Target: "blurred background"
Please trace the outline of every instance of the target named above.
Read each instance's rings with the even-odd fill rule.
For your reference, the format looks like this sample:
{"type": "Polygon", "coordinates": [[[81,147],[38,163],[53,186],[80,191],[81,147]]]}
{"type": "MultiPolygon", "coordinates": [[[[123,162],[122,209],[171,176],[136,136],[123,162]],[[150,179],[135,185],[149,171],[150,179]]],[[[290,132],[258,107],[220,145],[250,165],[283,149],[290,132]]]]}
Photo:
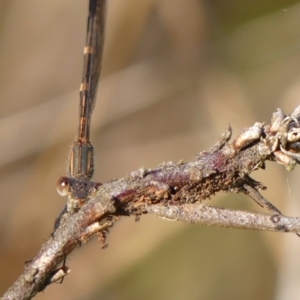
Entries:
{"type": "MultiPolygon", "coordinates": [[[[197,152],[209,149],[230,123],[236,135],[242,128],[250,126],[256,121],[269,122],[274,111],[279,107],[289,114],[300,102],[300,2],[290,0],[176,0],[109,0],[102,73],[97,100],[92,122],[92,140],[96,155],[96,166],[94,180],[104,182],[123,176],[143,166],[153,168],[164,161],[193,160],[197,152]]],[[[0,223],[0,295],[4,292],[22,272],[25,262],[35,256],[52,231],[55,218],[63,208],[65,200],[56,193],[55,185],[59,177],[66,174],[68,152],[77,132],[79,97],[79,85],[81,80],[88,4],[87,0],[46,1],[32,0],[0,0],[0,223]]],[[[72,271],[62,284],[54,284],[38,295],[36,299],[91,299],[280,299],[298,299],[300,294],[300,239],[293,234],[272,233],[230,229],[210,228],[167,221],[150,215],[142,217],[138,224],[131,218],[122,218],[111,231],[108,237],[109,247],[103,251],[95,239],[73,252],[66,262],[72,271]]],[[[268,162],[266,170],[253,173],[254,178],[263,182],[269,188],[263,194],[286,215],[300,216],[298,168],[289,174],[282,166],[268,162]]],[[[219,194],[211,200],[210,204],[240,209],[262,211],[250,199],[234,194],[219,194]]]]}

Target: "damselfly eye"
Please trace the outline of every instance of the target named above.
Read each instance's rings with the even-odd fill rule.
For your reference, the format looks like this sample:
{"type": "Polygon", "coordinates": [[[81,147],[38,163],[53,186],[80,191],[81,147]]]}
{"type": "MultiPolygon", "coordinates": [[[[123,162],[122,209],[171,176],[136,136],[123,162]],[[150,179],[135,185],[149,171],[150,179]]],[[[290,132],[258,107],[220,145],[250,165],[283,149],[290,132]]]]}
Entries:
{"type": "Polygon", "coordinates": [[[70,190],[70,182],[68,178],[66,177],[61,177],[58,181],[56,185],[56,187],[57,191],[60,196],[67,196],[70,190]]]}

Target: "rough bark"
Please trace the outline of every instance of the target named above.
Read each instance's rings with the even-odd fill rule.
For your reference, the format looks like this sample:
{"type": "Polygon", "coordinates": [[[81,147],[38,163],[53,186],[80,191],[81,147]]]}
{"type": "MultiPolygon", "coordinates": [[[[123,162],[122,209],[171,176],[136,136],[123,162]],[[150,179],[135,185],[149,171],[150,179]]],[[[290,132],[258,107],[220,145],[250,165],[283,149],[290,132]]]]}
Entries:
{"type": "MultiPolygon", "coordinates": [[[[154,169],[141,168],[125,177],[102,185],[90,183],[94,190],[78,205],[76,210],[64,209],[57,222],[55,230],[33,260],[26,263],[23,273],[1,299],[30,299],[49,284],[61,279],[68,274],[69,269],[65,264],[66,257],[78,246],[87,242],[93,235],[98,234],[100,242],[105,246],[105,240],[108,228],[123,216],[133,216],[137,218],[146,213],[153,213],[164,218],[192,223],[233,228],[241,228],[300,233],[300,218],[292,218],[283,216],[280,211],[267,200],[260,195],[259,190],[265,188],[262,184],[252,179],[250,173],[260,168],[264,168],[266,160],[275,161],[283,165],[290,170],[298,163],[299,139],[299,124],[300,106],[290,115],[284,115],[280,109],[274,114],[270,125],[256,123],[250,127],[245,129],[230,143],[231,128],[227,129],[216,144],[208,151],[199,153],[194,161],[186,163],[181,162],[177,163],[169,162],[163,163],[154,169]],[[206,201],[219,191],[247,194],[259,204],[269,210],[270,214],[253,213],[209,206],[206,201]]],[[[75,200],[69,198],[68,202],[73,201],[72,205],[75,200]]],[[[67,203],[67,208],[72,206],[67,203]]]]}

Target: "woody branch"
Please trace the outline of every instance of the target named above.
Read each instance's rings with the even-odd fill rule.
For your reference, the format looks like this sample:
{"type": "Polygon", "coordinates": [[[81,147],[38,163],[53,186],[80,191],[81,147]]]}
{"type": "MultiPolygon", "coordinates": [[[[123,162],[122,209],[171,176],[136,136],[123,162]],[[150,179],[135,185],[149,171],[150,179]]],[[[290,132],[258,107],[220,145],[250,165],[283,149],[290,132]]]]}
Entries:
{"type": "Polygon", "coordinates": [[[164,163],[153,169],[142,168],[129,174],[125,177],[99,186],[93,197],[87,201],[78,212],[69,213],[60,222],[58,227],[31,262],[26,264],[23,273],[1,299],[30,299],[38,292],[44,290],[46,286],[64,277],[70,270],[64,265],[59,267],[76,247],[85,243],[95,234],[99,234],[102,242],[105,238],[105,233],[120,216],[133,216],[137,218],[148,212],[156,214],[163,218],[213,226],[292,232],[300,232],[300,218],[293,218],[282,216],[280,211],[268,201],[260,195],[259,190],[264,189],[263,185],[250,177],[250,173],[260,168],[265,168],[265,160],[274,161],[284,165],[290,171],[300,160],[299,152],[300,147],[300,106],[290,115],[286,115],[279,109],[274,113],[270,126],[259,122],[245,129],[230,143],[232,131],[230,127],[226,130],[216,144],[208,151],[199,153],[193,162],[185,163],[164,163]],[[247,194],[259,204],[269,210],[271,214],[254,213],[209,206],[204,201],[220,191],[247,194]]]}

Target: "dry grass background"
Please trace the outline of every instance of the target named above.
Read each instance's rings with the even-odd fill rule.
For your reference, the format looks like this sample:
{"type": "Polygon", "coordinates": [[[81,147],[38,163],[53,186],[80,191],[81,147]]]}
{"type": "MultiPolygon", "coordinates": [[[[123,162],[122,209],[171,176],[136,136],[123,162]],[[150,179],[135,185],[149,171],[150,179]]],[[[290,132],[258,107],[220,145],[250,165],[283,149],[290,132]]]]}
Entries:
{"type": "MultiPolygon", "coordinates": [[[[256,121],[269,121],[273,111],[280,107],[289,112],[300,103],[300,1],[282,0],[249,1],[245,0],[109,0],[103,68],[97,103],[93,117],[92,139],[96,153],[96,171],[93,179],[104,182],[124,175],[142,166],[153,167],[164,161],[192,160],[197,152],[207,149],[212,145],[230,122],[235,133],[256,121]]],[[[52,230],[54,220],[66,201],[55,192],[55,183],[60,176],[65,175],[68,151],[77,131],[78,105],[78,90],[81,77],[87,13],[87,1],[79,0],[58,1],[18,0],[1,0],[0,5],[0,199],[0,293],[4,292],[22,271],[25,262],[35,255],[52,230]]],[[[112,230],[108,238],[109,248],[103,252],[95,240],[75,251],[66,262],[72,271],[62,285],[54,284],[36,299],[235,299],[296,299],[299,294],[299,261],[300,240],[293,235],[210,228],[165,221],[152,216],[144,216],[138,224],[132,219],[122,219],[112,230]]],[[[266,171],[257,173],[256,178],[267,185],[268,189],[264,194],[286,214],[300,216],[298,170],[289,174],[280,166],[269,163],[266,171]]],[[[260,210],[250,200],[237,195],[219,195],[210,203],[235,208],[260,210]]]]}

